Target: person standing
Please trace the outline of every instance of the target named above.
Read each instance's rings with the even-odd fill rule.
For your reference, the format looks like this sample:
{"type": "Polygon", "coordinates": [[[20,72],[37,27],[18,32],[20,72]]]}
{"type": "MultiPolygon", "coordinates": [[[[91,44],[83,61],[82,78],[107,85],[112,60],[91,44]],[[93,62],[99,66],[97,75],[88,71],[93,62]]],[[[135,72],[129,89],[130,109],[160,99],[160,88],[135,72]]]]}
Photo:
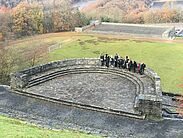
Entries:
{"type": "Polygon", "coordinates": [[[125,63],[125,68],[128,69],[128,64],[129,60],[128,56],[126,56],[125,63]]]}
{"type": "Polygon", "coordinates": [[[145,71],[146,66],[143,62],[141,66],[141,72],[140,70],[141,74],[142,76],[144,73],[144,69],[145,71]]]}
{"type": "Polygon", "coordinates": [[[137,64],[135,60],[134,62],[133,66],[134,64],[133,69],[134,73],[136,73],[137,68],[137,64]]]}
{"type": "Polygon", "coordinates": [[[101,54],[100,58],[101,64],[101,66],[104,66],[104,55],[101,54]]]}
{"type": "Polygon", "coordinates": [[[107,60],[108,54],[105,54],[104,61],[105,67],[107,63],[107,60]]]}
{"type": "Polygon", "coordinates": [[[137,69],[137,73],[140,73],[141,64],[139,63],[138,62],[137,69]]]}
{"type": "Polygon", "coordinates": [[[111,55],[110,62],[111,66],[114,67],[114,62],[115,62],[113,57],[111,55]]]}
{"type": "Polygon", "coordinates": [[[110,60],[110,56],[107,56],[106,61],[106,66],[109,67],[110,60]]]}
{"type": "Polygon", "coordinates": [[[115,58],[114,56],[115,60],[118,60],[119,57],[117,53],[116,52],[115,58]]]}
{"type": "Polygon", "coordinates": [[[130,60],[129,63],[129,71],[133,70],[132,69],[132,65],[133,66],[132,60],[130,60]]]}
{"type": "Polygon", "coordinates": [[[119,57],[117,53],[116,54],[114,58],[115,62],[115,67],[117,67],[118,63],[118,59],[119,57]]]}

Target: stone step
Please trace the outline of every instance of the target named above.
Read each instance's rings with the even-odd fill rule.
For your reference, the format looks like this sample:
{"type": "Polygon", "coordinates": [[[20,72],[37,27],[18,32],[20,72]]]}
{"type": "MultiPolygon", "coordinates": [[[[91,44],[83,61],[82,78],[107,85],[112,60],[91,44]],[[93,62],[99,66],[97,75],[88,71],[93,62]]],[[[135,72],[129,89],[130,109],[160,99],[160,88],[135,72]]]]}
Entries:
{"type": "MultiPolygon", "coordinates": [[[[28,85],[27,88],[40,84],[53,79],[60,76],[65,75],[72,73],[79,73],[77,72],[83,73],[80,71],[89,72],[94,72],[92,73],[100,72],[100,73],[105,71],[106,74],[106,68],[100,68],[96,70],[96,68],[94,69],[90,68],[86,69],[88,68],[78,68],[76,69],[62,70],[54,72],[51,73],[44,76],[43,76],[30,80],[28,85]]],[[[131,76],[131,73],[130,76],[125,72],[126,73],[116,70],[108,70],[108,73],[112,73],[125,76],[128,77],[130,77],[133,79],[132,77],[136,77],[135,76],[131,76]]],[[[140,84],[143,89],[143,83],[140,84]]],[[[141,92],[143,91],[142,89],[141,92]]]]}
{"type": "MultiPolygon", "coordinates": [[[[69,69],[61,70],[54,72],[52,72],[48,74],[44,75],[40,77],[35,78],[30,80],[29,83],[30,84],[34,83],[46,78],[56,76],[59,74],[60,74],[73,70],[77,71],[77,68],[75,69],[69,69]]],[[[80,70],[86,70],[86,68],[78,68],[80,70]]]]}

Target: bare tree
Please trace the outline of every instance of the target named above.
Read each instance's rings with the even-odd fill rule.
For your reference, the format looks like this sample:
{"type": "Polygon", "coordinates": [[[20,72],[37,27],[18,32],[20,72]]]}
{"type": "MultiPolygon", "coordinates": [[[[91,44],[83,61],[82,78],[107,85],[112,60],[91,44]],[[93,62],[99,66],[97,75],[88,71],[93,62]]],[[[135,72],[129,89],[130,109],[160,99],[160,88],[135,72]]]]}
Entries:
{"type": "Polygon", "coordinates": [[[43,60],[43,58],[46,59],[48,54],[48,45],[44,44],[46,45],[43,44],[42,45],[29,47],[25,49],[24,50],[22,53],[22,58],[23,56],[25,66],[28,67],[32,67],[39,63],[39,62],[43,60]]]}

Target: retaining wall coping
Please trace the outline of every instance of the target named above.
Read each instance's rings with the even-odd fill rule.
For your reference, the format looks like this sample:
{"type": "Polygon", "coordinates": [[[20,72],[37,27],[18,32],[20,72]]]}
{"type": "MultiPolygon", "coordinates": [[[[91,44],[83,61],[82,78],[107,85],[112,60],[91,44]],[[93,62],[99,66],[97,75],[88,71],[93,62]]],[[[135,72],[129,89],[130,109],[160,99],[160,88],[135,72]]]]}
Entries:
{"type": "Polygon", "coordinates": [[[156,25],[150,24],[135,24],[121,23],[111,23],[107,22],[103,22],[100,24],[107,25],[112,25],[125,26],[130,26],[143,27],[150,27],[161,28],[165,28],[170,29],[168,28],[172,28],[175,26],[164,26],[160,25],[156,24],[158,25],[154,24],[156,25]]]}

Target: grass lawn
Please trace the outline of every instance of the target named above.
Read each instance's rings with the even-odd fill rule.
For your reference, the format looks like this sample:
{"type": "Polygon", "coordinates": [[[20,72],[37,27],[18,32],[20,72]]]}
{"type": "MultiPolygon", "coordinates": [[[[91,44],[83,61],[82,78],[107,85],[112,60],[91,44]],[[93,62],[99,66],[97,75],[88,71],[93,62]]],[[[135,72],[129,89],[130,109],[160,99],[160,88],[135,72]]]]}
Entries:
{"type": "Polygon", "coordinates": [[[34,126],[30,124],[25,123],[25,122],[14,119],[11,119],[6,117],[0,116],[0,138],[99,138],[99,136],[94,136],[78,132],[70,131],[62,130],[64,131],[57,131],[45,129],[34,126]]]}
{"type": "MultiPolygon", "coordinates": [[[[171,42],[146,41],[138,40],[123,39],[107,35],[91,35],[87,34],[67,33],[60,33],[56,34],[49,34],[36,36],[22,39],[16,41],[10,42],[9,47],[16,51],[20,51],[27,47],[33,47],[43,45],[47,45],[55,43],[61,43],[61,48],[49,53],[48,58],[42,59],[38,63],[44,63],[55,60],[59,60],[69,58],[97,57],[99,57],[100,53],[108,53],[112,55],[119,53],[123,58],[127,55],[133,60],[140,62],[144,62],[150,67],[154,70],[160,75],[162,81],[162,87],[164,91],[175,92],[183,94],[183,90],[180,86],[183,82],[183,44],[179,43],[171,42]]],[[[68,131],[56,131],[39,128],[14,119],[10,119],[6,117],[0,116],[0,137],[4,138],[29,137],[34,138],[41,137],[48,138],[46,137],[63,138],[92,138],[97,137],[78,132],[68,131]]]]}
{"type": "Polygon", "coordinates": [[[179,93],[183,93],[183,88],[180,87],[181,84],[183,84],[183,44],[181,43],[169,42],[138,40],[123,39],[107,35],[91,35],[87,34],[67,33],[60,33],[54,34],[41,35],[21,40],[14,42],[10,45],[17,49],[21,49],[21,48],[35,45],[38,46],[42,44],[53,43],[62,43],[61,48],[50,53],[48,58],[45,62],[69,58],[93,57],[99,57],[100,53],[108,53],[112,55],[119,53],[123,58],[127,55],[133,60],[140,62],[144,62],[159,74],[161,78],[162,86],[163,90],[166,91],[179,93]]]}
{"type": "Polygon", "coordinates": [[[176,40],[183,40],[183,37],[176,37],[176,40]]]}

